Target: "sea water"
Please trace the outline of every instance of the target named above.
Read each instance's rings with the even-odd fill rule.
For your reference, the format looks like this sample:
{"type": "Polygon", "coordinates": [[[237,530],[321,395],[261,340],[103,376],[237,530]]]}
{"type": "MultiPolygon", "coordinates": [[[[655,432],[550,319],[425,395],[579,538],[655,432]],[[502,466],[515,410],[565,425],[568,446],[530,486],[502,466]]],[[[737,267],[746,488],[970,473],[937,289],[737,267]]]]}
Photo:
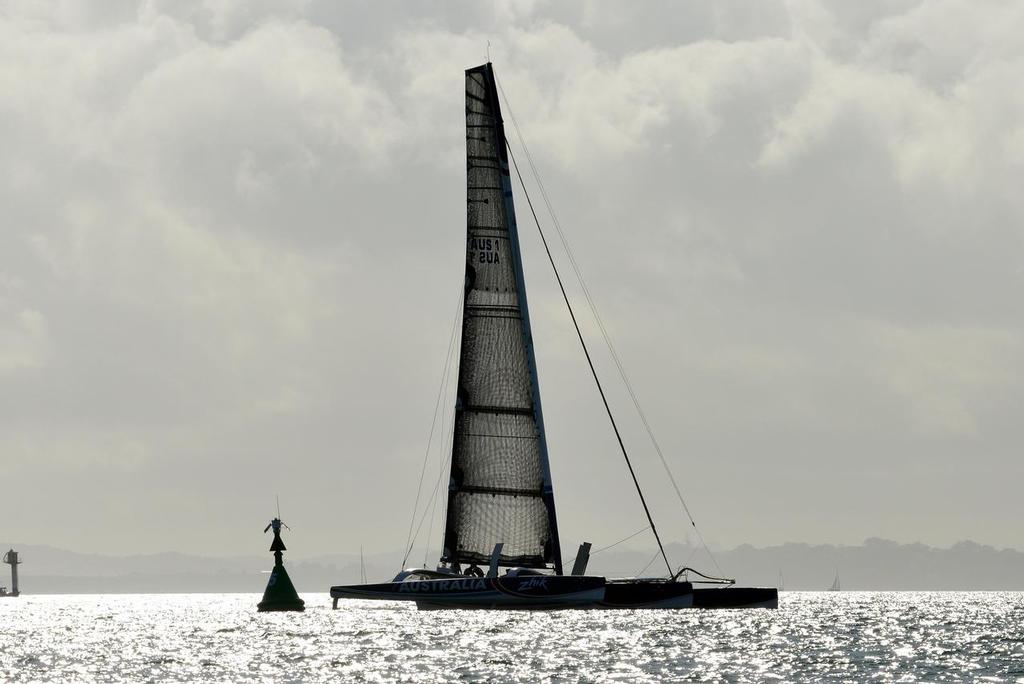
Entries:
{"type": "Polygon", "coordinates": [[[417,611],[413,605],[397,603],[344,602],[334,611],[326,594],[305,594],[306,613],[256,613],[257,595],[232,594],[150,595],[53,595],[0,599],[0,678],[4,681],[294,681],[652,682],[657,681],[933,682],[1024,681],[1024,593],[969,593],[783,592],[778,610],[557,611],[553,612],[417,611]]]}

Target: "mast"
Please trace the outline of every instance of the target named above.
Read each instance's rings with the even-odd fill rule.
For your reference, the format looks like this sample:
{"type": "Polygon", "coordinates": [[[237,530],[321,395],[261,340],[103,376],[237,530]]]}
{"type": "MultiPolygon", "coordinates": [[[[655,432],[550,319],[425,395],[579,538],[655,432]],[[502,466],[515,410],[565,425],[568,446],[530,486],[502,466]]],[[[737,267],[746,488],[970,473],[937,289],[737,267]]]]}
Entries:
{"type": "Polygon", "coordinates": [[[491,63],[466,70],[467,236],[467,260],[462,338],[444,545],[441,560],[458,569],[463,563],[488,564],[494,544],[503,543],[498,565],[548,568],[563,574],[551,476],[509,170],[504,128],[491,63]]]}

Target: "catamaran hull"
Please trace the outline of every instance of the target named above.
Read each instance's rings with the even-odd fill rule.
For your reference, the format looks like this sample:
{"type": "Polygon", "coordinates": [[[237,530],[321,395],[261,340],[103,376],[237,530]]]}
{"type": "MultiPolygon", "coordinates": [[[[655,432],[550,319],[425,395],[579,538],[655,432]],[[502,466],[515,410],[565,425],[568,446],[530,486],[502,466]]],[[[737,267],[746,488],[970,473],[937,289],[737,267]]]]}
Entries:
{"type": "Polygon", "coordinates": [[[604,596],[605,579],[601,577],[577,576],[547,576],[436,579],[365,585],[345,585],[332,587],[330,593],[333,599],[354,599],[415,601],[419,609],[527,609],[531,610],[597,607],[604,596]]]}
{"type": "Polygon", "coordinates": [[[761,608],[774,609],[778,607],[778,592],[776,588],[733,587],[694,589],[690,582],[675,582],[632,580],[622,581],[610,580],[606,587],[605,597],[601,604],[601,608],[618,609],[677,609],[690,608],[713,609],[738,609],[761,608]]]}
{"type": "Polygon", "coordinates": [[[769,587],[726,587],[722,588],[716,588],[694,589],[693,607],[697,608],[716,609],[764,608],[771,609],[778,609],[778,589],[769,587]]]}
{"type": "Polygon", "coordinates": [[[638,580],[618,581],[611,580],[606,586],[605,596],[601,604],[601,608],[620,609],[676,609],[693,607],[693,591],[692,584],[688,582],[674,582],[638,580]]]}

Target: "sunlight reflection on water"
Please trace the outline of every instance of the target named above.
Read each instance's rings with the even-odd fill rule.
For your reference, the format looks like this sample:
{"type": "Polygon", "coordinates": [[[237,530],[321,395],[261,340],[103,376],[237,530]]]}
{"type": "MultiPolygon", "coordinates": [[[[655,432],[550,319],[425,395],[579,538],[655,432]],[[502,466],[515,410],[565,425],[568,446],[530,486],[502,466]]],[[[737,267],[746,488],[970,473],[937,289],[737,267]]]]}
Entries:
{"type": "Polygon", "coordinates": [[[5,681],[236,680],[295,681],[583,681],[607,682],[680,681],[975,681],[983,679],[1024,682],[1024,593],[819,593],[783,592],[778,611],[627,611],[491,612],[419,611],[407,604],[352,602],[333,612],[326,594],[305,595],[306,613],[256,614],[257,594],[25,596],[0,602],[0,678],[5,681]]]}

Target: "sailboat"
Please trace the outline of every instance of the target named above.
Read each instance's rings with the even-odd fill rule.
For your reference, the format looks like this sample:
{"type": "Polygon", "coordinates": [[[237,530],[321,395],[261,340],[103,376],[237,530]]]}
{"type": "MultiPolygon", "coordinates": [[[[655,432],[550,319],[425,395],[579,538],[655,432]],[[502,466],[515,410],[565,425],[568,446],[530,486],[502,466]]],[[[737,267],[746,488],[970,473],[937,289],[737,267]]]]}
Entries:
{"type": "Polygon", "coordinates": [[[836,570],[835,576],[833,582],[830,586],[826,591],[835,592],[841,591],[841,585],[838,570],[836,570]]]}
{"type": "Polygon", "coordinates": [[[734,607],[778,605],[776,589],[694,589],[681,570],[674,574],[665,557],[670,577],[614,580],[585,574],[591,544],[582,544],[569,574],[564,573],[549,460],[512,189],[509,158],[493,68],[490,62],[465,71],[467,191],[467,238],[461,342],[444,539],[438,567],[405,569],[387,583],[332,586],[330,592],[336,609],[339,599],[412,600],[421,608],[519,608],[734,607]]]}

